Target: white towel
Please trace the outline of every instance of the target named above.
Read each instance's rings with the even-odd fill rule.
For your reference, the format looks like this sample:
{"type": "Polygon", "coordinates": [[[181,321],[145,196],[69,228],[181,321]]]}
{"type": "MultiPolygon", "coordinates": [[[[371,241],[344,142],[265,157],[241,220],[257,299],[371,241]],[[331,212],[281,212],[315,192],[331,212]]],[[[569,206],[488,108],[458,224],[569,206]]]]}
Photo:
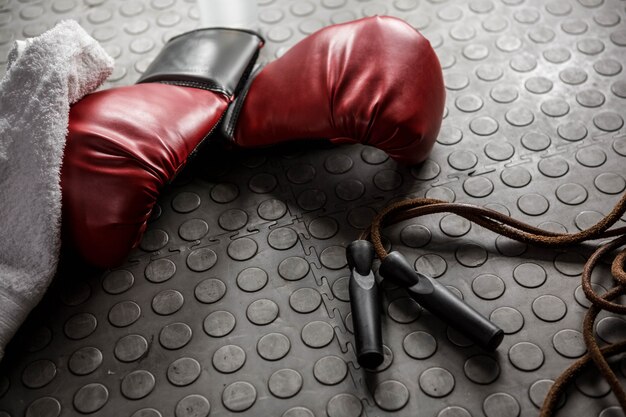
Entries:
{"type": "Polygon", "coordinates": [[[0,360],[3,356],[4,348],[31,310],[40,300],[55,274],[60,248],[61,203],[60,170],[67,131],[70,105],[98,87],[113,71],[113,59],[75,22],[68,19],[38,37],[17,42],[9,55],[7,72],[0,82],[0,360]]]}

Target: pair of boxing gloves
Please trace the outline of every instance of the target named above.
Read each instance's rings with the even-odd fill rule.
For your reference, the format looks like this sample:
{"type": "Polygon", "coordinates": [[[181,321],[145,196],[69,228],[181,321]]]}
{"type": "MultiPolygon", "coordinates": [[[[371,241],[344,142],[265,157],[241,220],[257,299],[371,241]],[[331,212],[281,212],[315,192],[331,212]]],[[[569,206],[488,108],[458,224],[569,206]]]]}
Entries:
{"type": "Polygon", "coordinates": [[[244,148],[266,146],[294,139],[325,138],[337,143],[358,142],[380,148],[399,162],[413,164],[423,161],[428,155],[438,134],[444,108],[445,94],[439,62],[428,41],[404,21],[390,17],[373,17],[325,28],[302,40],[281,57],[250,75],[263,41],[255,32],[222,28],[201,29],[171,39],[135,85],[101,91],[87,96],[72,107],[61,176],[64,239],[88,262],[100,267],[114,267],[123,262],[132,248],[139,243],[161,188],[174,178],[200,143],[218,128],[236,145],[244,148]]]}

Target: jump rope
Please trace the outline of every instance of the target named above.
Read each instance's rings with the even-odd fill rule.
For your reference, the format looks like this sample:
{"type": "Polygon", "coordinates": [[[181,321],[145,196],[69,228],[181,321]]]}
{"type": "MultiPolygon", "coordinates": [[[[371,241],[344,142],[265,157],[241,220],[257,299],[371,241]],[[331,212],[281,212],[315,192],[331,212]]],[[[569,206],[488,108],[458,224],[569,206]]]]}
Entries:
{"type": "Polygon", "coordinates": [[[455,295],[438,281],[415,270],[399,251],[388,252],[383,245],[381,234],[383,228],[408,219],[436,213],[453,213],[507,238],[537,246],[549,248],[561,248],[586,242],[602,240],[584,265],[582,276],[582,288],[591,305],[585,315],[583,323],[583,335],[587,353],[562,372],[551,387],[540,410],[540,417],[546,417],[555,415],[561,394],[586,366],[594,365],[609,384],[622,409],[626,414],[626,393],[606,359],[626,351],[626,340],[600,347],[593,331],[597,316],[603,310],[618,314],[626,314],[626,306],[613,300],[626,293],[626,226],[609,229],[626,213],[626,194],[624,194],[608,215],[593,226],[577,233],[555,233],[535,227],[493,210],[475,205],[424,198],[405,199],[388,205],[374,218],[369,228],[363,231],[359,237],[347,247],[346,254],[351,273],[349,284],[350,300],[354,326],[356,354],[359,364],[367,368],[375,368],[384,361],[378,285],[371,268],[375,257],[380,260],[379,274],[384,279],[406,289],[408,295],[420,305],[480,346],[488,350],[495,350],[503,340],[504,332],[496,325],[455,295]],[[610,266],[615,285],[601,296],[592,288],[591,277],[592,271],[601,258],[619,249],[610,266]]]}

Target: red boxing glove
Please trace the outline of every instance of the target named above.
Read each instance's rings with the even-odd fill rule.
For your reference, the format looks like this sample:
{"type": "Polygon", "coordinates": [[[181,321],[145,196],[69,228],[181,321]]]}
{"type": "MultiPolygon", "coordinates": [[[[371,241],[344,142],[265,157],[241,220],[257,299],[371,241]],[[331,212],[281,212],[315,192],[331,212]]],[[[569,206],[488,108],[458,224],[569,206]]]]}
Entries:
{"type": "Polygon", "coordinates": [[[256,33],[232,29],[202,29],[173,38],[163,49],[136,85],[98,92],[85,97],[71,108],[69,124],[61,176],[64,240],[70,243],[89,263],[102,267],[118,266],[140,240],[161,188],[173,178],[203,139],[211,133],[226,111],[241,81],[246,79],[256,59],[262,40],[256,33]]]}
{"type": "Polygon", "coordinates": [[[325,28],[298,43],[280,58],[264,67],[251,83],[248,90],[229,111],[229,119],[224,128],[226,135],[242,147],[266,146],[293,139],[326,138],[336,143],[358,142],[380,148],[399,162],[413,164],[423,161],[431,151],[440,128],[445,102],[445,91],[441,68],[437,57],[428,40],[404,21],[390,17],[372,17],[325,28]]]}

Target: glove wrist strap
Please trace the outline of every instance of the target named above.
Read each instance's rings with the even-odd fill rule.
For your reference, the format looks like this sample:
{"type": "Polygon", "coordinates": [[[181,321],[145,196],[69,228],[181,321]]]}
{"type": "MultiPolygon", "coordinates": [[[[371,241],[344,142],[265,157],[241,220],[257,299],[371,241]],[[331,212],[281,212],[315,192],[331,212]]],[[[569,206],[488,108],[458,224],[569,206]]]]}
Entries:
{"type": "Polygon", "coordinates": [[[238,29],[226,28],[204,28],[182,34],[171,39],[164,47],[137,82],[138,83],[157,82],[204,89],[220,93],[232,99],[251,71],[259,52],[264,42],[263,38],[255,32],[238,29]]]}
{"type": "Polygon", "coordinates": [[[220,133],[229,143],[235,143],[235,131],[239,116],[251,86],[255,78],[263,68],[262,66],[257,66],[245,80],[242,80],[241,87],[233,102],[227,110],[220,125],[220,133]]]}

